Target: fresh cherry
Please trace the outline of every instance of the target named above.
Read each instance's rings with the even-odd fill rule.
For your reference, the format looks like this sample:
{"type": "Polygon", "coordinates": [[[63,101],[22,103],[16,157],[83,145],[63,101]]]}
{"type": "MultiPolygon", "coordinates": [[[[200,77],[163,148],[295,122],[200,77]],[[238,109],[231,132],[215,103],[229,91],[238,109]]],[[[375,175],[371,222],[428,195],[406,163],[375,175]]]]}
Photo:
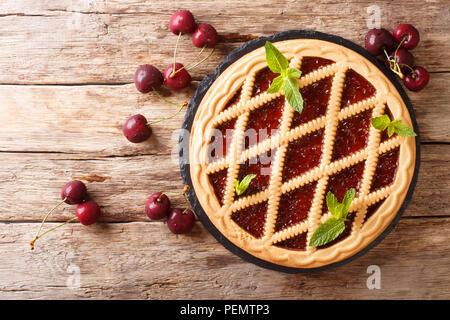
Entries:
{"type": "Polygon", "coordinates": [[[151,195],[148,199],[145,206],[145,211],[148,217],[153,220],[159,220],[167,216],[168,216],[171,204],[169,198],[164,194],[160,192],[151,195]]]}
{"type": "Polygon", "coordinates": [[[171,209],[167,223],[169,228],[172,233],[177,234],[182,234],[187,233],[193,228],[195,220],[195,216],[193,211],[191,209],[187,209],[183,210],[178,208],[171,209]]]}
{"type": "Polygon", "coordinates": [[[402,47],[392,51],[389,55],[389,60],[387,57],[385,61],[387,67],[390,68],[392,67],[389,61],[390,60],[394,60],[400,67],[401,72],[404,73],[408,73],[409,67],[408,69],[408,65],[410,67],[414,65],[414,56],[406,49],[402,47]]]}
{"type": "Polygon", "coordinates": [[[399,44],[400,43],[403,48],[410,50],[414,49],[418,44],[420,40],[419,32],[418,31],[415,27],[410,24],[401,24],[395,28],[393,32],[393,36],[396,40],[399,44]]]}
{"type": "Polygon", "coordinates": [[[172,74],[174,71],[174,64],[172,64],[165,70],[164,75],[164,81],[168,88],[172,89],[173,90],[177,90],[182,89],[188,86],[192,80],[190,75],[187,70],[183,68],[183,64],[179,63],[175,63],[175,71],[178,71],[174,74],[172,74]]]}
{"type": "Polygon", "coordinates": [[[85,225],[86,226],[90,225],[96,222],[100,216],[100,208],[96,202],[94,201],[88,201],[78,205],[76,208],[76,215],[81,224],[85,225]]]}
{"type": "Polygon", "coordinates": [[[152,133],[152,128],[148,125],[147,120],[142,114],[137,114],[130,117],[125,123],[123,127],[123,132],[125,136],[130,142],[135,143],[139,143],[144,141],[148,139],[152,133]]]}
{"type": "Polygon", "coordinates": [[[175,34],[177,35],[180,33],[191,33],[194,31],[195,27],[195,22],[194,17],[190,11],[186,10],[177,10],[172,16],[170,20],[169,26],[171,31],[175,34]]]}
{"type": "Polygon", "coordinates": [[[65,203],[70,204],[76,204],[80,203],[86,198],[87,190],[86,186],[85,185],[82,181],[76,180],[72,180],[64,185],[61,191],[61,198],[65,203]]]}
{"type": "Polygon", "coordinates": [[[155,67],[149,64],[145,64],[138,67],[135,73],[134,78],[135,85],[138,90],[142,93],[147,93],[154,89],[159,89],[163,82],[163,76],[161,72],[155,67]]]}
{"type": "Polygon", "coordinates": [[[209,47],[210,48],[214,48],[216,45],[218,41],[218,36],[217,32],[213,26],[209,24],[203,23],[199,24],[192,36],[192,41],[195,46],[201,48],[205,46],[209,47]]]}
{"type": "Polygon", "coordinates": [[[69,182],[64,185],[61,191],[61,195],[62,201],[61,201],[49,211],[47,213],[44,217],[36,234],[32,241],[30,243],[31,248],[33,251],[35,242],[41,237],[47,233],[77,219],[76,217],[73,218],[46,231],[42,233],[41,232],[44,224],[51,213],[64,203],[71,204],[76,204],[80,203],[85,200],[87,194],[87,190],[85,184],[78,180],[74,180],[69,182]]]}
{"type": "Polygon", "coordinates": [[[395,47],[395,40],[391,33],[385,29],[381,28],[382,29],[373,29],[369,30],[365,37],[365,47],[371,55],[377,56],[383,53],[383,50],[386,50],[388,52],[392,51],[395,47]]]}
{"type": "Polygon", "coordinates": [[[422,89],[428,84],[430,76],[428,72],[425,68],[419,66],[415,66],[409,73],[407,73],[404,79],[404,83],[407,88],[412,91],[418,91],[422,89]]]}

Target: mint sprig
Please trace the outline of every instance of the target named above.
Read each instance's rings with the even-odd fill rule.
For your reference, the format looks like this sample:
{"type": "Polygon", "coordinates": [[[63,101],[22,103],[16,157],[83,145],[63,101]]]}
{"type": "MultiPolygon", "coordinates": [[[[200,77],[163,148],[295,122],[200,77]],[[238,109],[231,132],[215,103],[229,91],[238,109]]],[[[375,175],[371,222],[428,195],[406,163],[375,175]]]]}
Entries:
{"type": "Polygon", "coordinates": [[[237,195],[241,195],[242,194],[246,191],[249,186],[251,182],[256,176],[256,174],[248,174],[243,178],[241,182],[240,183],[237,179],[234,183],[235,185],[235,190],[237,195]]]}
{"type": "Polygon", "coordinates": [[[332,241],[338,237],[345,229],[345,221],[347,221],[347,217],[350,206],[355,196],[356,192],[354,188],[347,190],[341,204],[337,199],[333,193],[329,192],[328,193],[326,198],[326,202],[328,209],[333,216],[318,227],[312,236],[308,246],[315,246],[315,247],[324,245],[332,241]]]}
{"type": "Polygon", "coordinates": [[[271,85],[267,91],[267,93],[275,93],[281,91],[285,96],[288,102],[297,112],[301,113],[303,109],[303,99],[300,92],[297,80],[301,75],[301,71],[295,68],[289,67],[289,60],[270,42],[266,40],[265,47],[266,59],[268,66],[271,71],[280,75],[273,80],[271,85]]]}
{"type": "Polygon", "coordinates": [[[377,129],[383,131],[387,129],[388,136],[391,137],[395,132],[400,136],[406,137],[411,136],[417,136],[417,134],[407,125],[400,120],[395,120],[391,121],[388,115],[381,115],[383,116],[376,117],[371,119],[372,126],[377,129]]]}

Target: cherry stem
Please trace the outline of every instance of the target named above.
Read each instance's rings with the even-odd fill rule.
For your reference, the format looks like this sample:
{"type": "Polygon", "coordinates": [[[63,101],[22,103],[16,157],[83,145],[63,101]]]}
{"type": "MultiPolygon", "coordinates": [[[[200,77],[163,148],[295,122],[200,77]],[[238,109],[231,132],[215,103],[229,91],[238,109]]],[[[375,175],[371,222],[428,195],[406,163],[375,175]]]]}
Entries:
{"type": "Polygon", "coordinates": [[[66,224],[71,222],[77,219],[77,217],[74,217],[70,219],[52,228],[51,228],[43,233],[39,235],[36,235],[34,239],[30,242],[31,250],[35,249],[34,248],[34,245],[35,241],[36,241],[44,235],[52,231],[65,225],[66,224]]]}
{"type": "Polygon", "coordinates": [[[188,103],[186,102],[182,103],[182,104],[171,101],[162,96],[153,86],[152,88],[153,90],[158,97],[163,101],[169,104],[177,106],[185,106],[183,105],[188,103]]]}
{"type": "Polygon", "coordinates": [[[410,66],[406,64],[401,64],[399,65],[407,67],[411,72],[412,74],[412,76],[414,79],[416,75],[415,73],[415,70],[410,66]]]}
{"type": "Polygon", "coordinates": [[[187,198],[186,194],[187,190],[189,190],[190,187],[187,184],[184,188],[183,192],[182,193],[185,201],[187,205],[187,208],[181,213],[184,214],[190,209],[192,209],[192,207],[188,199],[187,198]]]}
{"type": "Polygon", "coordinates": [[[168,120],[174,117],[182,111],[182,109],[188,105],[188,102],[185,102],[181,104],[170,101],[166,99],[157,91],[153,88],[153,89],[157,95],[161,100],[165,102],[179,107],[179,108],[175,113],[168,117],[160,119],[155,121],[151,121],[147,123],[149,125],[157,123],[163,121],[168,120]]]}
{"type": "MultiPolygon", "coordinates": [[[[196,62],[194,61],[197,60],[202,54],[204,50],[207,46],[208,45],[204,45],[199,53],[195,59],[179,69],[175,70],[175,63],[174,65],[174,69],[170,76],[171,79],[176,73],[177,73],[184,69],[188,70],[192,70],[191,69],[187,69],[196,62]]],[[[211,52],[209,56],[207,57],[211,56],[212,52],[211,52]]],[[[214,52],[214,49],[213,50],[214,52]]]]}
{"type": "Polygon", "coordinates": [[[161,194],[157,199],[156,201],[159,202],[161,202],[161,199],[164,194],[165,196],[165,193],[161,193],[161,194]]]}
{"type": "Polygon", "coordinates": [[[42,221],[39,229],[37,233],[36,232],[36,237],[38,237],[42,229],[45,222],[50,214],[55,210],[67,200],[67,197],[66,197],[54,207],[47,213],[42,221]]]}
{"type": "Polygon", "coordinates": [[[195,60],[197,60],[202,54],[204,50],[207,46],[208,45],[204,45],[198,54],[193,61],[190,62],[185,66],[186,68],[193,64],[195,60]]]}
{"type": "Polygon", "coordinates": [[[214,47],[211,52],[204,58],[195,64],[191,66],[185,69],[188,71],[193,69],[205,61],[214,53],[215,49],[214,47]]]}
{"type": "Polygon", "coordinates": [[[172,78],[174,75],[175,73],[176,63],[177,47],[178,49],[179,40],[181,36],[182,33],[180,31],[177,38],[176,45],[174,51],[174,57],[173,70],[170,76],[168,77],[172,78]]]}
{"type": "Polygon", "coordinates": [[[396,52],[398,51],[395,52],[394,57],[395,58],[391,59],[385,49],[383,49],[389,63],[390,69],[390,70],[396,74],[402,79],[404,78],[404,76],[400,69],[400,67],[396,60],[396,52]]]}

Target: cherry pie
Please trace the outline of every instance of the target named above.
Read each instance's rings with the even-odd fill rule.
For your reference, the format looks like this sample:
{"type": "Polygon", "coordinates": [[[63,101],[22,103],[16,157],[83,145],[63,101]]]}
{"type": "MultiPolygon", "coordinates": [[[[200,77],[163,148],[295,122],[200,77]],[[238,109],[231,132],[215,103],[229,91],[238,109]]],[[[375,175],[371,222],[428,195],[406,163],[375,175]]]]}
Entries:
{"type": "Polygon", "coordinates": [[[268,94],[267,90],[276,75],[267,66],[263,46],[243,56],[227,67],[210,86],[199,105],[192,124],[189,149],[190,175],[199,203],[210,220],[223,236],[241,249],[258,258],[277,265],[295,268],[316,268],[335,263],[355,255],[377,238],[392,222],[405,198],[415,170],[416,147],[414,138],[395,135],[391,137],[371,126],[371,118],[386,114],[392,119],[400,119],[411,127],[412,122],[407,108],[400,94],[385,74],[363,56],[348,48],[332,42],[314,39],[296,39],[274,42],[275,46],[287,57],[291,66],[301,70],[302,74],[298,81],[304,104],[301,114],[290,106],[281,92],[268,94]],[[330,217],[325,200],[326,193],[331,190],[340,202],[349,188],[356,189],[356,196],[350,207],[344,232],[333,241],[320,247],[309,246],[309,240],[318,226],[330,217]],[[242,195],[236,195],[235,182],[250,174],[257,175],[242,195]]]}

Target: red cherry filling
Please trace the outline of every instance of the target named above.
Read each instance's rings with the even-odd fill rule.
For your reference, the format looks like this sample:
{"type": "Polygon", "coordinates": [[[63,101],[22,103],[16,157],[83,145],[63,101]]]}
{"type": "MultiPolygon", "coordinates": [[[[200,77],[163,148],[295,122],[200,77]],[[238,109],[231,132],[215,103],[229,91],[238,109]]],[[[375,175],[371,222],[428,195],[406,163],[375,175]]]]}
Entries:
{"type": "Polygon", "coordinates": [[[303,109],[301,113],[295,112],[293,118],[291,125],[291,128],[294,128],[300,125],[322,116],[326,114],[329,99],[331,90],[332,81],[333,77],[327,77],[300,89],[300,92],[303,98],[303,109]]]}
{"type": "Polygon", "coordinates": [[[279,231],[303,221],[307,218],[309,211],[311,207],[317,182],[314,182],[293,190],[282,195],[280,200],[279,205],[277,220],[275,226],[275,232],[279,231]]]}
{"type": "MultiPolygon", "coordinates": [[[[325,195],[330,191],[335,195],[339,202],[343,202],[342,201],[347,191],[353,187],[356,191],[356,196],[357,198],[360,187],[364,170],[364,166],[365,162],[362,161],[339,172],[329,177],[327,189],[325,195]]],[[[327,212],[328,210],[325,199],[324,198],[323,209],[323,213],[327,212]]]]}
{"type": "Polygon", "coordinates": [[[253,87],[252,96],[253,97],[257,96],[258,95],[267,91],[271,84],[274,78],[275,78],[279,75],[274,73],[267,67],[263,69],[262,69],[256,73],[253,87]]]}
{"type": "Polygon", "coordinates": [[[328,65],[335,63],[334,61],[327,59],[318,57],[314,57],[306,56],[302,58],[300,70],[303,76],[311,72],[321,68],[328,65]]]}
{"type": "Polygon", "coordinates": [[[263,191],[268,187],[271,174],[271,164],[272,158],[276,152],[275,150],[270,150],[270,151],[248,160],[244,163],[240,165],[240,168],[238,176],[238,181],[242,181],[243,178],[249,174],[255,174],[257,177],[253,178],[249,186],[245,192],[239,196],[235,195],[236,198],[244,197],[250,195],[263,191]]]}
{"type": "Polygon", "coordinates": [[[322,153],[322,147],[324,134],[324,130],[322,129],[311,133],[289,143],[287,149],[285,157],[282,177],[284,182],[296,177],[319,165],[322,153]]]}
{"type": "Polygon", "coordinates": [[[384,203],[386,199],[382,199],[384,200],[379,201],[372,205],[367,208],[366,214],[364,220],[363,224],[364,223],[377,211],[380,206],[384,203]]]}
{"type": "Polygon", "coordinates": [[[214,192],[221,206],[223,205],[223,198],[225,193],[226,187],[226,182],[228,169],[224,169],[217,172],[209,174],[208,177],[209,181],[212,186],[214,190],[214,192]]]}
{"type": "Polygon", "coordinates": [[[332,161],[334,161],[350,155],[362,149],[367,146],[371,121],[372,109],[370,109],[340,121],[337,130],[333,150],[332,161]]]}
{"type": "Polygon", "coordinates": [[[240,210],[233,213],[231,218],[242,228],[255,237],[258,238],[262,237],[264,233],[264,226],[266,218],[268,203],[266,200],[265,202],[259,203],[255,205],[250,206],[240,210]]]}
{"type": "Polygon", "coordinates": [[[352,69],[349,69],[346,73],[346,75],[342,94],[341,101],[341,109],[346,107],[352,104],[365,100],[375,95],[376,89],[362,76],[352,69]]]}
{"type": "Polygon", "coordinates": [[[307,233],[303,233],[298,235],[279,242],[274,244],[276,245],[275,246],[283,248],[298,250],[304,250],[306,249],[307,241],[307,233]]]}
{"type": "Polygon", "coordinates": [[[281,123],[282,114],[285,103],[284,95],[277,98],[270,101],[250,112],[250,113],[245,134],[245,148],[248,148],[266,139],[276,133],[279,128],[281,123]]]}
{"type": "Polygon", "coordinates": [[[390,185],[394,182],[395,177],[398,166],[398,162],[400,150],[400,148],[398,147],[394,149],[380,155],[378,159],[376,170],[373,178],[371,188],[371,192],[390,185]]]}
{"type": "Polygon", "coordinates": [[[229,108],[238,103],[241,95],[242,90],[242,86],[241,86],[232,97],[228,101],[223,110],[225,110],[229,108]]]}
{"type": "Polygon", "coordinates": [[[213,130],[213,134],[210,141],[209,148],[209,156],[210,154],[209,161],[211,162],[226,157],[228,150],[232,141],[233,134],[236,121],[236,117],[219,125],[213,130]]]}

